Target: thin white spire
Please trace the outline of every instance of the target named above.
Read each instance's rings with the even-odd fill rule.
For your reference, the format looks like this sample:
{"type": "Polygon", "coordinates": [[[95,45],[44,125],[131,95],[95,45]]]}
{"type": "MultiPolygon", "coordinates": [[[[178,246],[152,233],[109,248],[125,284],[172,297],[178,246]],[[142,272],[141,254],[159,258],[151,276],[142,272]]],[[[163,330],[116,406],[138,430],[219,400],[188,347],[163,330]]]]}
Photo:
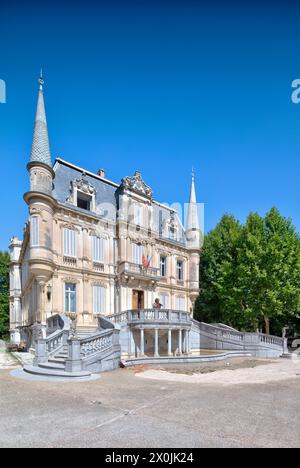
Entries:
{"type": "Polygon", "coordinates": [[[197,203],[195,185],[195,172],[193,167],[192,170],[192,178],[191,182],[190,195],[188,211],[187,219],[186,230],[192,230],[199,229],[198,211],[197,207],[197,203]]]}
{"type": "Polygon", "coordinates": [[[40,162],[52,167],[51,157],[48,134],[46,117],[44,101],[43,94],[43,85],[44,83],[42,69],[41,70],[39,80],[40,87],[39,88],[38,102],[37,107],[34,132],[32,148],[31,151],[30,162],[40,162]]]}

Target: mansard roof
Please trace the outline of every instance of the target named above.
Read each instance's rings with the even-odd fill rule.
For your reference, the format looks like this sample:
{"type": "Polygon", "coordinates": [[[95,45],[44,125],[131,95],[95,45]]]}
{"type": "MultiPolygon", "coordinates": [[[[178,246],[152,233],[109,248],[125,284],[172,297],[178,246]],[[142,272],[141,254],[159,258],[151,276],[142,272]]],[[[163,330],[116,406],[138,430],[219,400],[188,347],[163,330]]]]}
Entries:
{"type": "MultiPolygon", "coordinates": [[[[83,186],[85,192],[95,193],[95,198],[96,206],[105,205],[114,207],[114,210],[105,210],[105,217],[100,211],[92,214],[114,222],[116,221],[116,213],[118,206],[118,196],[120,189],[124,188],[124,182],[129,185],[137,180],[138,184],[137,187],[131,187],[131,189],[138,192],[145,191],[144,195],[151,199],[152,203],[153,211],[154,228],[160,235],[160,237],[164,238],[162,227],[176,224],[177,228],[177,241],[172,241],[173,243],[186,244],[186,238],[184,229],[175,211],[167,206],[160,203],[152,199],[152,191],[142,180],[140,173],[136,173],[134,177],[138,179],[128,178],[124,178],[120,185],[61,159],[57,157],[54,167],[55,177],[53,193],[53,197],[60,203],[70,207],[69,198],[73,187],[83,186]]],[[[84,213],[86,213],[86,211],[76,207],[72,206],[72,208],[84,213]]]]}

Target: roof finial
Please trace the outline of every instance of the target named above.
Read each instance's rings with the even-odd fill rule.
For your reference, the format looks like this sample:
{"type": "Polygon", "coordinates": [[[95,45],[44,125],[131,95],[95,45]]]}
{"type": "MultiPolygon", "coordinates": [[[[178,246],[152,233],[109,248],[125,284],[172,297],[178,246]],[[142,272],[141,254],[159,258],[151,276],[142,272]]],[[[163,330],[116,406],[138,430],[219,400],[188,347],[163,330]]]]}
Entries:
{"type": "Polygon", "coordinates": [[[44,89],[43,88],[44,81],[43,78],[43,71],[41,67],[40,72],[40,76],[39,78],[40,90],[44,89]]]}
{"type": "Polygon", "coordinates": [[[194,166],[192,166],[192,178],[193,182],[195,178],[195,173],[194,166]]]}

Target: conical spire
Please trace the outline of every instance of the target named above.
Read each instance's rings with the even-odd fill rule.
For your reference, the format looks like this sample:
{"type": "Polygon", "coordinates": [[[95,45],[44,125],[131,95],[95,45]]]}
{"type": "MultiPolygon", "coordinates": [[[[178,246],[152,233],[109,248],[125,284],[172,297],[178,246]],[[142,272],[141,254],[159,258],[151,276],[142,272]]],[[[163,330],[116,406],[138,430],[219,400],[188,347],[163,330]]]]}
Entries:
{"type": "Polygon", "coordinates": [[[196,197],[195,184],[195,174],[193,169],[192,171],[192,178],[190,192],[190,197],[188,211],[186,229],[187,231],[192,230],[198,230],[199,228],[198,212],[197,205],[196,197]]]}
{"type": "Polygon", "coordinates": [[[43,94],[43,85],[44,81],[42,75],[42,69],[41,71],[39,81],[40,86],[38,100],[34,132],[33,142],[31,151],[30,162],[40,162],[52,167],[51,157],[49,143],[47,125],[46,117],[43,94]]]}

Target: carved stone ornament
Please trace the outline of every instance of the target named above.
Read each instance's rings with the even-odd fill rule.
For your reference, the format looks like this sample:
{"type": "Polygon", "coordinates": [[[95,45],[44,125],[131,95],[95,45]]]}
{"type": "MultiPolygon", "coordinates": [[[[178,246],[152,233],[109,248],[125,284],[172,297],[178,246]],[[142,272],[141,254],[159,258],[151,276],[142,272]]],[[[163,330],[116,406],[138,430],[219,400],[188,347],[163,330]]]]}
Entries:
{"type": "Polygon", "coordinates": [[[62,281],[65,283],[78,284],[80,283],[80,280],[76,278],[72,277],[65,277],[63,279],[62,277],[62,281]]]}
{"type": "Polygon", "coordinates": [[[96,190],[94,186],[86,179],[86,175],[83,171],[81,178],[79,179],[74,179],[70,184],[70,194],[68,198],[67,197],[67,202],[73,203],[73,197],[75,189],[76,189],[81,192],[90,196],[92,196],[96,195],[96,190]]]}
{"type": "Polygon", "coordinates": [[[121,187],[124,188],[129,189],[136,192],[141,194],[149,198],[152,198],[153,193],[151,188],[143,181],[141,174],[139,171],[135,171],[134,176],[130,177],[128,176],[123,178],[122,181],[121,187]]]}

